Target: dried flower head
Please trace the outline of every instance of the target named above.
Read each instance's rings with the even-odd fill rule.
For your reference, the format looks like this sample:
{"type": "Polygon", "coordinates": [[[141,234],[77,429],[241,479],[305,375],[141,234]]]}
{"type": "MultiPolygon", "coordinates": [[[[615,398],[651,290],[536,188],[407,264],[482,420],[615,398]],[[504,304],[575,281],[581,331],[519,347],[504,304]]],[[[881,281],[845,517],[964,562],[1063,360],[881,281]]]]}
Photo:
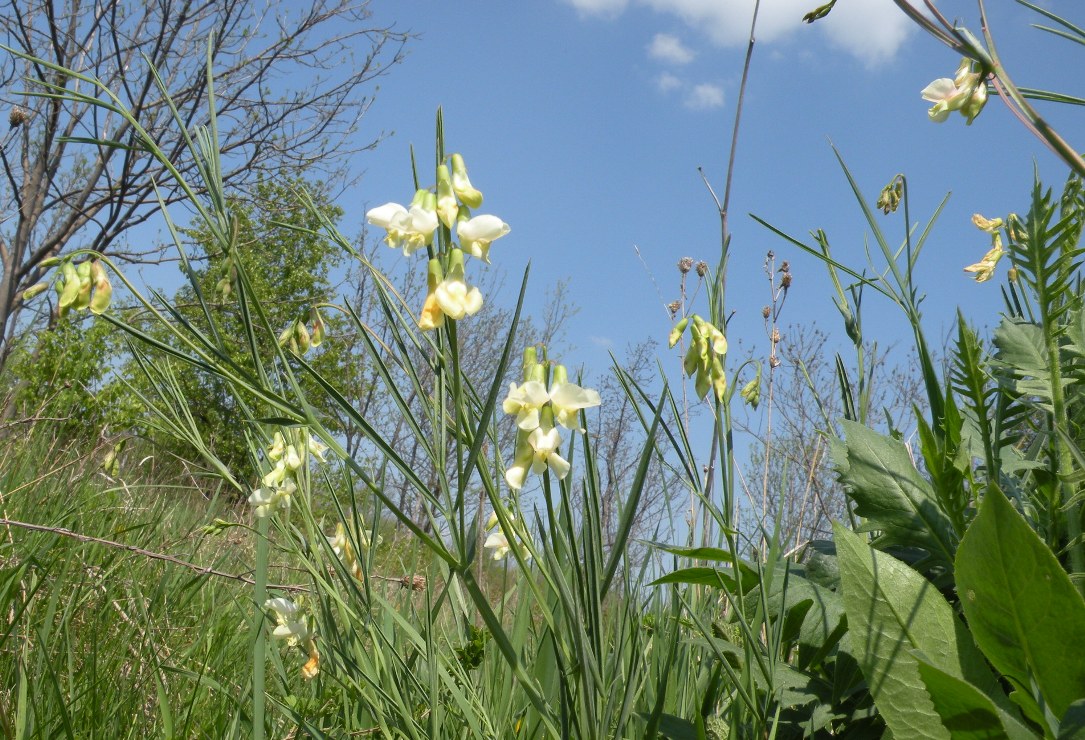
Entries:
{"type": "Polygon", "coordinates": [[[676,316],[681,309],[681,301],[676,300],[666,305],[669,311],[672,319],[676,316]]]}
{"type": "Polygon", "coordinates": [[[690,257],[687,256],[680,259],[677,264],[678,269],[683,275],[688,273],[693,268],[694,260],[690,257]]]}
{"type": "Polygon", "coordinates": [[[763,318],[767,320],[771,314],[771,307],[767,305],[763,307],[761,313],[763,318]]]}
{"type": "Polygon", "coordinates": [[[773,344],[778,344],[781,340],[781,336],[780,332],[778,328],[773,328],[770,338],[773,344]]]}
{"type": "Polygon", "coordinates": [[[700,277],[704,277],[708,273],[709,266],[707,262],[702,260],[697,262],[695,267],[697,275],[700,277]]]}
{"type": "Polygon", "coordinates": [[[780,285],[785,291],[791,286],[793,278],[792,274],[789,272],[785,272],[781,277],[780,285]]]}
{"type": "Polygon", "coordinates": [[[11,130],[29,121],[31,116],[30,111],[18,105],[14,105],[9,114],[9,123],[11,130]]]}
{"type": "Polygon", "coordinates": [[[769,364],[771,368],[775,368],[780,366],[781,362],[779,358],[775,356],[771,356],[769,359],[769,364]]]}
{"type": "Polygon", "coordinates": [[[417,592],[424,591],[428,582],[425,577],[420,575],[414,575],[412,576],[403,576],[400,580],[401,586],[417,592]]]}

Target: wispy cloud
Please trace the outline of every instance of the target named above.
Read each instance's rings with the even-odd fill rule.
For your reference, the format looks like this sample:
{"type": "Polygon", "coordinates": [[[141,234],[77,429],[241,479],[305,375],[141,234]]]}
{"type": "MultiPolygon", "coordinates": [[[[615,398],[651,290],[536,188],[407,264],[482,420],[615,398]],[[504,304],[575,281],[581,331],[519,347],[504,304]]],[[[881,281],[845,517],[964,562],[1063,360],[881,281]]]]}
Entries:
{"type": "Polygon", "coordinates": [[[683,80],[670,73],[664,72],[659,75],[656,80],[657,89],[661,92],[665,94],[684,86],[683,80]]]}
{"type": "Polygon", "coordinates": [[[705,83],[694,85],[687,95],[684,103],[686,107],[695,110],[704,110],[722,107],[724,104],[724,92],[722,88],[716,85],[705,83]]]}
{"type": "Polygon", "coordinates": [[[628,0],[564,0],[567,4],[572,6],[578,10],[582,15],[590,15],[613,16],[620,14],[628,4],[628,0]]]}
{"type": "MultiPolygon", "coordinates": [[[[757,38],[759,42],[771,43],[785,40],[800,30],[807,34],[820,34],[834,46],[843,50],[869,65],[877,65],[891,60],[913,29],[911,21],[895,7],[893,0],[860,0],[838,4],[829,17],[810,26],[805,26],[800,19],[817,3],[810,0],[775,0],[762,4],[758,16],[757,38]]],[[[738,46],[747,42],[754,4],[754,0],[564,0],[585,15],[617,16],[632,4],[647,7],[659,13],[678,18],[691,29],[705,35],[711,42],[724,47],[738,46]]]]}
{"type": "Polygon", "coordinates": [[[653,38],[648,47],[649,56],[654,59],[673,64],[680,65],[687,64],[694,59],[694,53],[684,45],[678,37],[670,34],[658,33],[653,38]]]}
{"type": "Polygon", "coordinates": [[[613,340],[607,337],[597,336],[589,336],[589,340],[595,345],[604,349],[609,349],[613,348],[614,344],[613,340]]]}

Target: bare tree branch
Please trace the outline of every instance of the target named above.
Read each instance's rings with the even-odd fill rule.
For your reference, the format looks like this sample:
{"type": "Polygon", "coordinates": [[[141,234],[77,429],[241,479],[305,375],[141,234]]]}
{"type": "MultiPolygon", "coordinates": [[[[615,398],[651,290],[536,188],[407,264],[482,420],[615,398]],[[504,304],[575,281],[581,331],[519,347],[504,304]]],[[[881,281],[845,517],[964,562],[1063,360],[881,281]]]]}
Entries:
{"type": "MultiPolygon", "coordinates": [[[[407,35],[372,23],[368,0],[313,0],[306,4],[258,4],[242,0],[0,0],[0,41],[17,52],[94,77],[117,94],[185,176],[196,167],[185,148],[185,134],[210,123],[207,72],[208,57],[215,74],[214,101],[225,183],[237,188],[288,169],[338,185],[348,177],[348,156],[376,145],[380,134],[355,136],[371,100],[367,84],[401,59],[407,35]],[[164,97],[155,82],[152,67],[161,75],[171,100],[164,97]],[[177,126],[170,101],[184,126],[177,126]]],[[[132,124],[105,108],[33,95],[44,83],[66,91],[96,94],[81,80],[30,59],[7,54],[0,61],[1,100],[10,107],[11,128],[0,145],[0,272],[0,369],[8,357],[22,305],[21,292],[43,278],[42,261],[79,247],[124,256],[115,246],[123,233],[153,216],[160,207],[153,188],[156,182],[167,205],[181,198],[180,190],[158,161],[139,145],[132,124]],[[113,146],[86,144],[79,139],[113,142],[113,146]]]]}

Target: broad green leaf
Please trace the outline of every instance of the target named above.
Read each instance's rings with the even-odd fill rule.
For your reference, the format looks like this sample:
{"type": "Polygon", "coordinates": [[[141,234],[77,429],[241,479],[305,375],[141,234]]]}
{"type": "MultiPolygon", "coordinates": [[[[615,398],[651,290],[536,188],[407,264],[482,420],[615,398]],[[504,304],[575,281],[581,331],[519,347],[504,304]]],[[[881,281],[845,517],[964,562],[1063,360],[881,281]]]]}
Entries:
{"type": "Polygon", "coordinates": [[[845,420],[841,422],[847,441],[834,447],[833,454],[843,483],[850,498],[856,503],[855,512],[867,520],[859,531],[878,531],[876,543],[880,549],[897,545],[918,547],[928,552],[934,561],[951,567],[957,539],[950,518],[943,512],[929,483],[921,477],[903,443],[877,433],[861,424],[845,420]]]}
{"type": "Polygon", "coordinates": [[[834,529],[849,628],[846,645],[861,667],[878,710],[896,738],[947,738],[951,736],[944,727],[919,674],[917,652],[936,667],[952,676],[968,680],[993,697],[999,694],[999,687],[963,624],[937,589],[918,573],[896,559],[869,546],[862,537],[836,524],[834,529]]]}
{"type": "MultiPolygon", "coordinates": [[[[661,735],[672,740],[697,740],[698,736],[694,723],[688,720],[677,717],[673,715],[664,714],[659,717],[659,731],[661,735]]],[[[641,714],[642,717],[647,718],[647,715],[641,714]]]]}
{"type": "MultiPolygon", "coordinates": [[[[789,618],[795,618],[797,634],[791,635],[785,634],[785,639],[794,639],[809,652],[807,658],[823,658],[842,636],[841,622],[845,613],[839,593],[815,584],[793,570],[785,576],[784,567],[781,563],[775,570],[767,595],[766,602],[769,614],[774,620],[783,615],[789,618]]],[[[745,601],[751,616],[759,601],[758,597],[745,601]]]]}
{"type": "Polygon", "coordinates": [[[1051,403],[1051,375],[1050,364],[1043,331],[1038,324],[1004,317],[996,331],[993,341],[998,351],[996,357],[998,362],[1008,368],[1016,378],[1015,385],[1017,391],[1024,395],[1036,397],[1046,409],[1051,403]]]}
{"type": "Polygon", "coordinates": [[[1054,555],[999,490],[994,489],[984,497],[980,510],[962,540],[957,556],[957,582],[962,608],[977,642],[992,664],[1018,689],[1017,696],[1031,718],[1043,722],[1043,711],[1031,697],[1035,686],[1052,714],[1060,718],[1074,702],[1085,695],[1085,603],[1054,555]]]}
{"type": "Polygon", "coordinates": [[[998,740],[1005,737],[1011,740],[1034,740],[1037,735],[1019,721],[995,705],[993,701],[981,691],[966,681],[943,671],[921,659],[918,664],[919,672],[944,726],[954,740],[998,740]]]}
{"type": "Polygon", "coordinates": [[[1071,704],[1070,708],[1062,717],[1058,736],[1058,740],[1085,740],[1085,699],[1079,699],[1071,704]]]}

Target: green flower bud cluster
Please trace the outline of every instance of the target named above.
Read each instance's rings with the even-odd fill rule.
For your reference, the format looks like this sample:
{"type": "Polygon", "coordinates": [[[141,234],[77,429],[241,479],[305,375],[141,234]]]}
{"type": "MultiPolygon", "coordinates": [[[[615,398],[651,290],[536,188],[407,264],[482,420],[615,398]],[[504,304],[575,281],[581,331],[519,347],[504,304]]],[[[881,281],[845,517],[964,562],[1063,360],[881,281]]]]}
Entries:
{"type": "Polygon", "coordinates": [[[727,341],[725,335],[714,325],[696,314],[680,320],[670,332],[669,346],[674,347],[679,341],[688,326],[691,337],[691,342],[683,361],[683,369],[688,377],[693,377],[696,396],[702,399],[710,390],[714,390],[717,400],[724,401],[726,389],[726,377],[722,362],[727,350],[727,341]]]}

